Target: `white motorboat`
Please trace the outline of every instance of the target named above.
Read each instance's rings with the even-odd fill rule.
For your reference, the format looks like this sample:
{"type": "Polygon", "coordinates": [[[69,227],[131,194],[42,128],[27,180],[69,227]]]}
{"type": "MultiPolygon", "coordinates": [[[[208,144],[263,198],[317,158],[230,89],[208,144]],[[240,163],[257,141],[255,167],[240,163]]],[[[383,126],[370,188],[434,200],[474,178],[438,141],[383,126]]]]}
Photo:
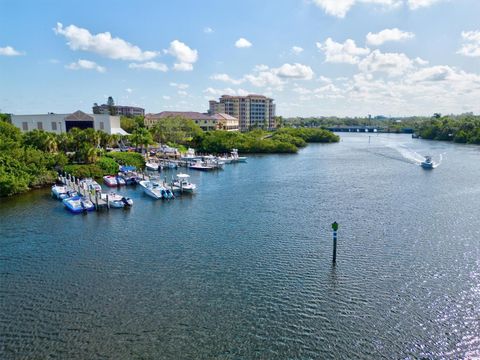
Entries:
{"type": "Polygon", "coordinates": [[[208,164],[208,163],[201,160],[196,160],[195,162],[191,163],[189,163],[188,167],[192,169],[204,171],[207,171],[215,169],[216,168],[212,165],[208,164]]]}
{"type": "Polygon", "coordinates": [[[156,199],[165,199],[167,200],[175,198],[173,191],[167,188],[167,187],[156,181],[152,181],[142,180],[144,181],[140,181],[140,184],[144,190],[145,193],[150,196],[156,199]]]}
{"type": "Polygon", "coordinates": [[[173,187],[174,191],[179,192],[188,192],[193,193],[196,189],[196,185],[192,183],[190,183],[188,179],[189,179],[190,175],[182,173],[178,173],[173,181],[173,187]]]}
{"type": "Polygon", "coordinates": [[[102,200],[107,201],[110,208],[120,208],[129,207],[133,206],[133,201],[131,198],[125,197],[122,195],[112,192],[108,194],[102,194],[101,196],[102,200]]]}
{"type": "Polygon", "coordinates": [[[110,187],[114,187],[126,185],[126,183],[125,179],[119,176],[107,175],[108,176],[104,176],[103,179],[105,184],[110,187]]]}
{"type": "Polygon", "coordinates": [[[157,162],[151,161],[147,161],[145,165],[147,169],[148,170],[155,171],[159,171],[160,166],[159,165],[157,162]]]}
{"type": "Polygon", "coordinates": [[[232,149],[231,154],[231,156],[233,160],[233,162],[245,162],[247,161],[247,157],[241,156],[238,155],[238,149],[232,149]]]}
{"type": "Polygon", "coordinates": [[[421,162],[421,167],[425,169],[432,169],[434,168],[434,164],[431,156],[425,156],[425,160],[421,162]]]}
{"type": "Polygon", "coordinates": [[[79,184],[81,188],[85,188],[88,190],[102,191],[102,189],[100,185],[94,180],[90,178],[87,178],[80,181],[79,184]]]}

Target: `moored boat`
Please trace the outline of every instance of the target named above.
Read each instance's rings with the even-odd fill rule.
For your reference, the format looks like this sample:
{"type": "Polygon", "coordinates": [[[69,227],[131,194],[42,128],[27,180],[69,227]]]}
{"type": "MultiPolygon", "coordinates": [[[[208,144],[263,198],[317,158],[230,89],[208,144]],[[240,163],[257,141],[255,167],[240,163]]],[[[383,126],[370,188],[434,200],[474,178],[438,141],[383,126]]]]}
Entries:
{"type": "Polygon", "coordinates": [[[195,162],[191,163],[189,163],[188,167],[192,169],[203,171],[209,171],[214,169],[216,168],[212,165],[211,165],[204,161],[200,160],[196,160],[195,162]]]}
{"type": "Polygon", "coordinates": [[[85,198],[78,195],[72,197],[66,198],[62,200],[63,203],[68,210],[73,213],[80,213],[89,211],[93,211],[95,209],[95,205],[89,200],[85,198]]]}
{"type": "Polygon", "coordinates": [[[178,173],[172,183],[174,191],[179,192],[188,192],[193,193],[196,189],[196,185],[192,183],[190,183],[188,179],[189,179],[190,175],[181,173],[178,173]]]}
{"type": "Polygon", "coordinates": [[[158,163],[153,161],[147,161],[145,165],[147,170],[154,171],[159,171],[160,167],[158,163]]]}
{"type": "Polygon", "coordinates": [[[85,178],[79,182],[80,187],[85,188],[88,190],[102,191],[102,189],[100,185],[94,180],[90,178],[85,178]]]}
{"type": "Polygon", "coordinates": [[[120,208],[129,207],[133,206],[133,201],[131,198],[123,196],[123,195],[112,192],[113,193],[103,194],[101,196],[102,200],[106,201],[107,202],[108,200],[108,206],[112,208],[120,208]]]}
{"type": "Polygon", "coordinates": [[[149,195],[155,199],[161,199],[162,197],[162,192],[161,194],[162,187],[156,182],[151,181],[147,180],[141,180],[139,184],[143,189],[145,194],[149,195]]]}
{"type": "Polygon", "coordinates": [[[247,161],[247,157],[241,156],[238,155],[238,149],[232,149],[231,154],[231,155],[233,162],[245,162],[247,161]]]}
{"type": "Polygon", "coordinates": [[[103,177],[104,182],[107,186],[111,187],[115,187],[119,186],[126,185],[126,180],[119,176],[108,175],[103,177]]]}

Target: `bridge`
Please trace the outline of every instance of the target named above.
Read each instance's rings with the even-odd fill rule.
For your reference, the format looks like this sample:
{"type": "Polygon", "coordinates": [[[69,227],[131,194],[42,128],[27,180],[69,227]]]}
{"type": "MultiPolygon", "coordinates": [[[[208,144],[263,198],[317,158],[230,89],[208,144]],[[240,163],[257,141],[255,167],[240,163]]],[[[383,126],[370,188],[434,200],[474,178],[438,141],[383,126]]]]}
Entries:
{"type": "Polygon", "coordinates": [[[335,132],[370,132],[374,133],[379,132],[383,132],[384,129],[380,127],[376,126],[353,126],[339,125],[337,126],[330,127],[326,128],[330,131],[335,132]]]}

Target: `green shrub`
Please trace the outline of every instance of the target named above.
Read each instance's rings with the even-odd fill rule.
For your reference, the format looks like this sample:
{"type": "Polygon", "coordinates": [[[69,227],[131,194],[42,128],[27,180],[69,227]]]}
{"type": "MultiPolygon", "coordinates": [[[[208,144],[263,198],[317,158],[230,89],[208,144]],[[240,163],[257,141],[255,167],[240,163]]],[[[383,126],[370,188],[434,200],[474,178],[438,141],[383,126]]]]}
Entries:
{"type": "Polygon", "coordinates": [[[145,166],[145,162],[144,158],[141,154],[133,152],[110,152],[105,155],[115,160],[118,164],[123,165],[129,165],[137,167],[139,169],[143,169],[145,166]]]}
{"type": "Polygon", "coordinates": [[[118,164],[113,158],[104,156],[97,160],[96,165],[99,166],[102,170],[104,174],[115,174],[118,172],[119,166],[118,164]]]}
{"type": "Polygon", "coordinates": [[[64,171],[69,174],[78,178],[93,178],[100,179],[104,174],[103,170],[96,164],[87,164],[85,165],[67,165],[64,167],[64,171]]]}

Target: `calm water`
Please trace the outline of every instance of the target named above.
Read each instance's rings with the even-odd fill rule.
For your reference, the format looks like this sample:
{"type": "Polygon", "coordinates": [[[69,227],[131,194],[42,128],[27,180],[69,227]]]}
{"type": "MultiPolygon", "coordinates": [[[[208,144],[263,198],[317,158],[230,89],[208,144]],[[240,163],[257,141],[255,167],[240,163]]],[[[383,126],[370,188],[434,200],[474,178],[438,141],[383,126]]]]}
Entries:
{"type": "Polygon", "coordinates": [[[61,359],[188,359],[453,358],[480,357],[480,147],[414,140],[402,135],[371,135],[345,135],[338,145],[310,145],[297,155],[249,157],[249,163],[228,166],[221,173],[190,173],[199,190],[196,195],[168,202],[150,200],[139,188],[124,190],[135,202],[133,209],[76,215],[71,215],[43,189],[0,202],[0,359],[56,358],[61,359]],[[415,164],[416,153],[433,155],[442,164],[432,171],[425,171],[415,164]],[[330,226],[334,219],[340,223],[337,267],[331,265],[332,244],[330,226]]]}

